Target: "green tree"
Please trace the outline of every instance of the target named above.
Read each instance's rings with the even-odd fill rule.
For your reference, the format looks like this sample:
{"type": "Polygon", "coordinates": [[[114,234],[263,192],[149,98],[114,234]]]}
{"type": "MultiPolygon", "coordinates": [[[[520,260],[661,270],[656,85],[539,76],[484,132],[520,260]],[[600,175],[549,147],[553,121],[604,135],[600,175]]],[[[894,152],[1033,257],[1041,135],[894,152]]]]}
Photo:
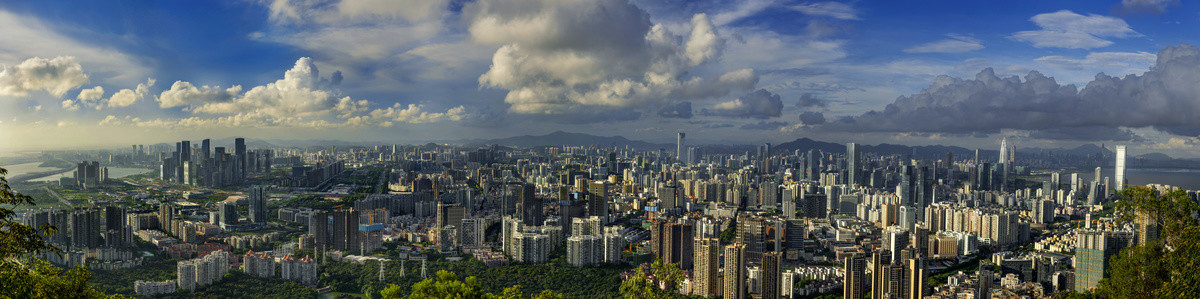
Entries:
{"type": "Polygon", "coordinates": [[[54,227],[46,225],[36,228],[14,221],[15,212],[3,205],[34,205],[33,198],[13,191],[6,178],[7,170],[0,167],[0,298],[104,298],[108,297],[122,298],[118,295],[109,296],[89,287],[87,283],[91,273],[85,268],[79,267],[66,271],[43,261],[28,257],[34,253],[47,251],[58,252],[57,248],[44,242],[42,233],[37,232],[40,228],[47,238],[57,231],[54,227]]]}
{"type": "Polygon", "coordinates": [[[371,284],[367,284],[362,286],[362,290],[363,294],[366,299],[371,299],[375,298],[375,294],[374,289],[371,284]]]}
{"type": "Polygon", "coordinates": [[[562,295],[557,293],[550,290],[543,290],[542,292],[538,294],[533,296],[534,299],[563,299],[562,295]]]}
{"type": "Polygon", "coordinates": [[[1163,192],[1144,186],[1127,186],[1120,194],[1122,199],[1115,206],[1122,222],[1128,222],[1135,219],[1159,227],[1159,238],[1146,243],[1127,247],[1112,258],[1109,268],[1109,277],[1101,281],[1095,292],[1102,297],[1119,298],[1200,298],[1200,247],[1195,240],[1200,240],[1200,224],[1194,216],[1199,206],[1186,191],[1177,189],[1163,192]]]}
{"type": "MultiPolygon", "coordinates": [[[[413,285],[407,298],[413,299],[436,298],[471,298],[494,299],[519,299],[523,297],[523,290],[521,285],[513,285],[503,289],[500,295],[484,292],[475,277],[471,276],[460,281],[455,273],[440,269],[436,274],[436,279],[426,279],[413,285]]],[[[403,290],[399,285],[390,284],[380,292],[383,299],[403,298],[401,294],[403,290]]],[[[563,298],[561,294],[548,290],[544,291],[532,297],[539,299],[559,299],[563,298]]]]}
{"type": "Polygon", "coordinates": [[[501,294],[498,298],[509,299],[518,299],[523,297],[523,289],[521,285],[513,285],[502,290],[501,294]]]}
{"type": "Polygon", "coordinates": [[[485,293],[481,290],[480,286],[475,277],[468,277],[461,282],[455,273],[443,270],[439,270],[436,274],[436,280],[432,279],[426,279],[412,286],[412,291],[407,298],[483,298],[485,293]]]}
{"type": "Polygon", "coordinates": [[[683,272],[676,263],[665,263],[660,259],[651,264],[650,274],[647,274],[642,267],[638,268],[634,275],[625,280],[620,286],[620,290],[623,296],[628,299],[647,299],[670,298],[678,296],[678,288],[684,277],[683,272]]]}

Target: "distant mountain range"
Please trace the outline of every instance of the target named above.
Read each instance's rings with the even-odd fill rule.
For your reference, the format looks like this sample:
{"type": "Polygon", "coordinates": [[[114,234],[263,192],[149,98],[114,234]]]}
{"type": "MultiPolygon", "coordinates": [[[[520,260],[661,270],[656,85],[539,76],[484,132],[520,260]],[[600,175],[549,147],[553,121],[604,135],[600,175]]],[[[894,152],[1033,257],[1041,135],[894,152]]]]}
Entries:
{"type": "Polygon", "coordinates": [[[555,132],[540,136],[526,135],[496,139],[467,141],[463,144],[468,147],[477,146],[500,145],[504,146],[528,148],[532,147],[559,146],[580,146],[615,147],[623,148],[627,147],[645,150],[664,148],[674,149],[674,144],[661,144],[631,140],[621,136],[606,137],[580,133],[572,133],[560,131],[555,132]]]}
{"type": "MultiPolygon", "coordinates": [[[[494,145],[523,148],[555,146],[586,146],[631,148],[641,150],[651,150],[664,149],[669,152],[674,150],[675,145],[671,143],[655,143],[630,139],[620,136],[600,136],[582,133],[558,131],[543,135],[525,135],[505,138],[461,140],[455,143],[470,147],[478,147],[494,145]]],[[[927,146],[909,146],[883,143],[875,145],[861,144],[862,152],[884,155],[911,155],[915,158],[926,159],[943,159],[947,153],[953,154],[956,159],[974,158],[975,150],[956,146],[933,145],[927,146]]],[[[1094,144],[1085,144],[1074,148],[1058,149],[1032,148],[1016,148],[1017,159],[1023,156],[1094,157],[1111,157],[1113,153],[1109,146],[1104,147],[1094,144]]],[[[820,141],[807,138],[800,138],[795,140],[772,145],[771,152],[777,154],[798,151],[818,150],[824,152],[845,152],[845,144],[820,141]]],[[[711,154],[736,154],[757,151],[758,145],[740,144],[730,145],[695,145],[701,152],[711,154]]],[[[1176,159],[1161,153],[1148,153],[1130,158],[1151,162],[1183,161],[1196,162],[1189,159],[1176,159]]],[[[981,159],[994,160],[999,153],[998,150],[982,150],[978,151],[981,159]]]]}

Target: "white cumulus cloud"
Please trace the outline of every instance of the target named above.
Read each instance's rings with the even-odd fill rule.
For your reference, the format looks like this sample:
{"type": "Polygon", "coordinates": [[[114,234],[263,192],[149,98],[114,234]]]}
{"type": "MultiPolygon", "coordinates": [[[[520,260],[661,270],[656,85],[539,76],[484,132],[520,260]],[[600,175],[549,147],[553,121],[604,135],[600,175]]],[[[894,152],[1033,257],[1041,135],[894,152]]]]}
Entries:
{"type": "MultiPolygon", "coordinates": [[[[692,15],[687,34],[680,36],[661,24],[653,24],[646,12],[624,0],[581,1],[539,1],[529,0],[507,1],[485,0],[469,4],[463,9],[472,39],[479,43],[501,45],[492,57],[491,69],[479,77],[479,84],[484,87],[508,90],[505,100],[512,113],[550,115],[621,115],[622,119],[635,119],[643,111],[657,111],[671,100],[724,96],[732,89],[750,89],[759,79],[751,69],[734,71],[718,78],[705,78],[692,75],[694,68],[720,59],[726,44],[706,14],[692,15]]],[[[592,119],[603,122],[613,118],[576,117],[570,120],[592,119]]]]}
{"type": "Polygon", "coordinates": [[[125,107],[130,106],[147,97],[150,96],[149,88],[153,86],[156,80],[150,77],[147,82],[138,84],[135,89],[123,89],[115,93],[108,99],[108,107],[125,107]]]}
{"type": "Polygon", "coordinates": [[[89,81],[88,77],[83,71],[82,67],[73,56],[60,56],[49,59],[38,57],[30,58],[14,66],[9,67],[0,65],[0,96],[27,97],[31,91],[44,91],[56,97],[61,97],[69,91],[81,86],[89,81]]]}
{"type": "Polygon", "coordinates": [[[1013,34],[1011,38],[1018,41],[1027,42],[1038,48],[1062,48],[1089,49],[1110,46],[1113,42],[1105,38],[1124,38],[1142,36],[1135,31],[1122,19],[1113,17],[1090,14],[1086,16],[1078,14],[1068,10],[1062,10],[1052,13],[1039,14],[1029,19],[1042,28],[1040,30],[1028,31],[1021,31],[1013,34]]]}

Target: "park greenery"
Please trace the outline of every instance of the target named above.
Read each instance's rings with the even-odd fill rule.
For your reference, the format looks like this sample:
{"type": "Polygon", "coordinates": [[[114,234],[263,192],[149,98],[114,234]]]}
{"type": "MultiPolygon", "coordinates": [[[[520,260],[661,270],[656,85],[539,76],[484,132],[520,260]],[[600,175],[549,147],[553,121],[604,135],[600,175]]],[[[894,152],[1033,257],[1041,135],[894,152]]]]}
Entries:
{"type": "Polygon", "coordinates": [[[652,263],[648,274],[643,267],[638,267],[636,273],[621,283],[620,288],[621,294],[628,299],[655,299],[678,298],[685,298],[687,297],[679,293],[679,288],[685,277],[683,271],[679,268],[678,264],[672,263],[666,263],[659,259],[652,263]]]}
{"type": "MultiPolygon", "coordinates": [[[[538,264],[515,264],[498,267],[488,267],[478,260],[467,260],[454,262],[442,260],[431,260],[426,263],[426,272],[432,279],[437,271],[447,271],[463,277],[474,277],[480,291],[498,294],[513,286],[519,285],[524,298],[550,290],[569,298],[621,298],[619,287],[621,280],[620,273],[629,270],[629,266],[613,265],[594,267],[578,267],[566,264],[563,258],[557,258],[548,263],[538,264]]],[[[379,281],[379,265],[377,261],[368,261],[360,263],[337,262],[331,261],[321,266],[320,280],[335,292],[360,293],[368,286],[374,290],[382,290],[397,284],[400,296],[407,296],[413,286],[425,280],[421,275],[421,261],[390,261],[385,263],[385,276],[383,281],[379,281]]]]}

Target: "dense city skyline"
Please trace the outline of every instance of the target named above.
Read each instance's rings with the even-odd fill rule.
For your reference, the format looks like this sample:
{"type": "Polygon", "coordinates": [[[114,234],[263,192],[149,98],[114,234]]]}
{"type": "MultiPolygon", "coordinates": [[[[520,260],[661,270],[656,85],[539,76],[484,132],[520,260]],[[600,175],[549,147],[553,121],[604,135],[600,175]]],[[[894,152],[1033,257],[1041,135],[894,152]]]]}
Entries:
{"type": "Polygon", "coordinates": [[[1200,107],[1192,96],[1200,82],[1200,51],[1193,47],[1196,5],[1177,1],[1085,1],[1008,4],[943,2],[915,5],[888,2],[752,1],[604,1],[430,1],[410,2],[332,1],[279,1],[95,4],[0,2],[0,39],[13,41],[0,44],[0,133],[7,141],[0,152],[66,148],[87,149],[172,140],[244,136],[260,139],[416,143],[545,134],[560,130],[670,144],[676,132],[688,132],[692,144],[785,142],[803,137],[838,143],[932,145],[994,148],[1004,135],[1021,147],[1073,147],[1085,143],[1128,144],[1131,154],[1157,152],[1194,159],[1200,107]]]}

